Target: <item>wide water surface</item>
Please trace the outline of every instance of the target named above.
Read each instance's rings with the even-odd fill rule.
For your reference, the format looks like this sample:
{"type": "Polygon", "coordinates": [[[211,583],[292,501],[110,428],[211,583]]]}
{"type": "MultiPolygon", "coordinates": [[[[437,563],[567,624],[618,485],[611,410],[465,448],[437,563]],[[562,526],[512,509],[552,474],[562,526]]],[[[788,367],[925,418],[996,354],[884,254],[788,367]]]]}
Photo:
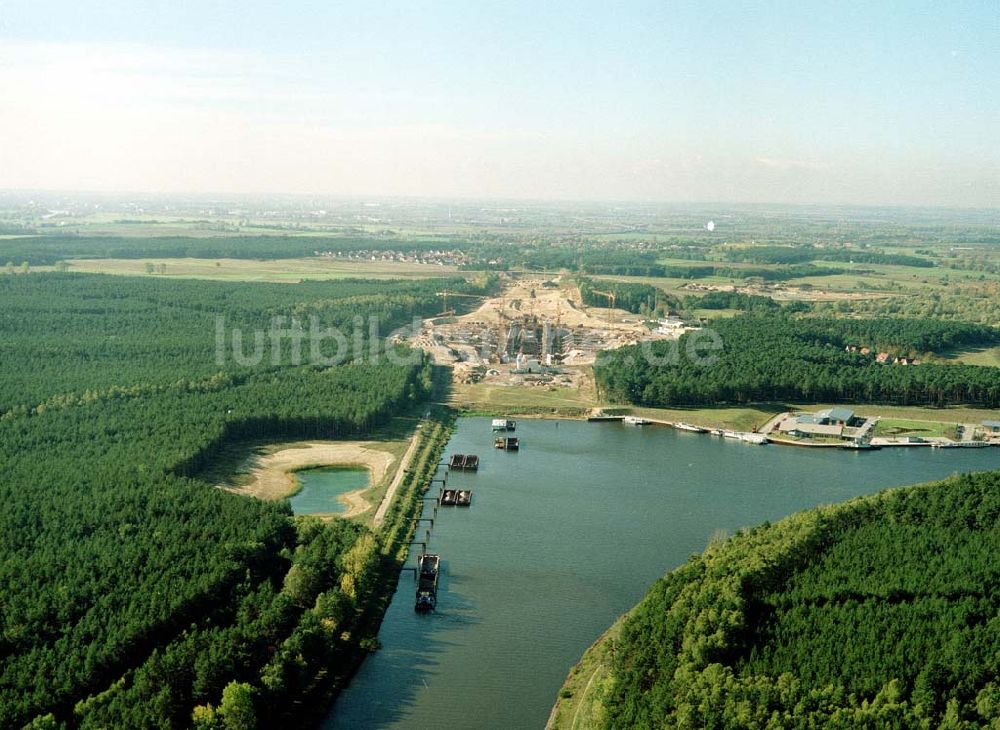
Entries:
{"type": "MultiPolygon", "coordinates": [[[[494,451],[489,418],[461,419],[446,453],[478,453],[482,460],[478,473],[449,473],[448,485],[473,489],[472,508],[440,507],[428,550],[441,554],[443,567],[437,611],[427,616],[413,613],[413,575],[404,573],[378,636],[383,648],[367,659],[324,723],[325,728],[542,728],[566,673],[584,651],[619,615],[633,606],[656,578],[704,548],[712,533],[775,520],[799,510],[897,486],[941,478],[960,471],[1000,468],[1000,449],[897,448],[866,452],[751,445],[654,426],[630,427],[615,423],[531,420],[518,422],[521,452],[494,451]]],[[[418,540],[427,527],[420,523],[418,540]]]]}

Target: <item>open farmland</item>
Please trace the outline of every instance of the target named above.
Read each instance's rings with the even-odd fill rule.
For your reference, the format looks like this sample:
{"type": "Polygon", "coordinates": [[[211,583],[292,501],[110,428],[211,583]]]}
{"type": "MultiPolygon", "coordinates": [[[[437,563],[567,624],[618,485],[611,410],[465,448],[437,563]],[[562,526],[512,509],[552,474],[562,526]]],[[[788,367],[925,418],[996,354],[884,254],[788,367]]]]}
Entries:
{"type": "Polygon", "coordinates": [[[171,278],[185,278],[228,281],[296,282],[304,280],[331,280],[351,278],[378,279],[415,279],[454,276],[457,269],[453,266],[398,262],[364,262],[335,260],[318,257],[266,260],[173,258],[144,260],[126,259],[82,259],[69,261],[69,270],[78,272],[136,276],[143,275],[171,278]],[[148,274],[146,265],[165,266],[164,272],[148,274]]]}

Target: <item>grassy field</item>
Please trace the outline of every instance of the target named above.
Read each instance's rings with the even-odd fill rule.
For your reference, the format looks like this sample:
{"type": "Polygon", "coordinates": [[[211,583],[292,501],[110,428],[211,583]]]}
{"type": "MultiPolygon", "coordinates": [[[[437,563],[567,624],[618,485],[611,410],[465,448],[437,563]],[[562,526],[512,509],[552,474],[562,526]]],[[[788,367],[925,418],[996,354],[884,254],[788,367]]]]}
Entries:
{"type": "Polygon", "coordinates": [[[1000,347],[994,347],[992,348],[981,348],[957,351],[947,354],[946,358],[951,361],[972,365],[1000,367],[1000,347]]]}
{"type": "MultiPolygon", "coordinates": [[[[456,275],[457,269],[451,266],[397,262],[358,262],[315,257],[271,260],[169,258],[144,260],[124,259],[101,259],[73,260],[69,262],[70,271],[122,275],[233,281],[298,282],[304,279],[331,280],[355,277],[369,279],[430,278],[456,275]],[[148,274],[146,270],[147,263],[166,265],[165,274],[148,274]]],[[[34,267],[34,270],[46,270],[52,267],[34,267]]]]}
{"type": "MultiPolygon", "coordinates": [[[[685,422],[705,427],[749,431],[755,426],[761,427],[776,414],[788,411],[814,412],[837,404],[821,403],[784,403],[705,407],[646,408],[605,402],[599,399],[589,382],[584,388],[504,386],[484,383],[454,385],[448,404],[464,412],[503,415],[546,415],[572,417],[583,416],[597,407],[617,414],[630,414],[672,422],[685,422]]],[[[913,435],[940,436],[950,434],[953,438],[955,425],[959,423],[978,423],[987,419],[1000,419],[1000,411],[962,407],[937,408],[879,405],[858,405],[852,407],[861,416],[882,417],[881,429],[903,428],[912,430],[913,435]]]]}
{"type": "Polygon", "coordinates": [[[534,387],[497,385],[484,383],[475,384],[454,384],[449,404],[465,412],[478,412],[496,414],[580,416],[598,404],[592,395],[579,389],[557,386],[548,387],[542,386],[534,387]]]}
{"type": "Polygon", "coordinates": [[[874,436],[881,437],[913,436],[924,437],[945,437],[953,440],[957,437],[956,430],[957,423],[950,423],[942,421],[935,421],[894,418],[883,418],[875,427],[874,436]]]}
{"type": "MultiPolygon", "coordinates": [[[[901,419],[907,421],[914,421],[943,423],[953,425],[959,423],[978,423],[985,419],[997,419],[1000,415],[1000,411],[959,406],[943,408],[911,407],[911,406],[860,405],[853,407],[859,415],[868,416],[880,416],[884,419],[901,419]]],[[[817,404],[815,405],[795,405],[795,409],[814,410],[832,407],[830,404],[817,404]]]]}
{"type": "Polygon", "coordinates": [[[789,409],[783,404],[762,404],[751,407],[745,406],[731,406],[688,408],[634,408],[630,409],[633,414],[652,419],[664,420],[673,423],[682,422],[707,428],[720,428],[739,431],[750,431],[755,427],[761,427],[774,416],[789,409]]]}

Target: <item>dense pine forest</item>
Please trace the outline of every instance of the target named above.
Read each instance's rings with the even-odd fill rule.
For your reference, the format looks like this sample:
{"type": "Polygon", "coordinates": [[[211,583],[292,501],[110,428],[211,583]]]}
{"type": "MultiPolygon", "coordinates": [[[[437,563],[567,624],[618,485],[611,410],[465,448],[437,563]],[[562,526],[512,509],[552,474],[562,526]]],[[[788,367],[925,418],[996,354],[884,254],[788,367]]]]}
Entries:
{"type": "Polygon", "coordinates": [[[607,728],[938,727],[995,726],[1000,719],[999,595],[995,589],[1000,569],[1000,472],[958,476],[940,483],[900,489],[794,515],[778,523],[746,530],[727,541],[718,542],[657,582],[626,619],[612,652],[613,669],[600,695],[607,728]]]}
{"type": "Polygon", "coordinates": [[[679,342],[655,342],[604,353],[595,371],[597,382],[609,399],[653,406],[789,401],[912,404],[939,406],[961,403],[992,407],[1000,406],[1000,372],[996,368],[951,364],[894,365],[875,361],[879,350],[891,356],[923,356],[961,346],[986,346],[997,342],[997,331],[990,327],[964,323],[907,319],[832,319],[774,314],[766,316],[752,313],[711,322],[711,344],[719,349],[703,349],[710,338],[699,330],[683,335],[679,342]]]}
{"type": "Polygon", "coordinates": [[[290,721],[294,699],[315,688],[322,669],[331,682],[372,602],[382,546],[369,530],[349,523],[292,519],[287,503],[264,503],[220,491],[197,477],[224,443],[243,438],[344,437],[367,432],[421,401],[431,384],[431,370],[423,358],[371,358],[369,322],[377,322],[383,334],[441,306],[433,294],[441,282],[344,282],[288,286],[155,280],[64,274],[0,277],[0,549],[0,727],[18,727],[37,718],[39,727],[189,727],[196,718],[198,727],[244,727],[237,718],[255,716],[260,727],[290,721]],[[239,365],[231,353],[220,362],[216,354],[218,318],[247,332],[246,350],[253,350],[252,330],[271,326],[273,316],[308,320],[313,315],[326,327],[343,326],[350,350],[344,364],[330,367],[295,362],[286,341],[275,358],[268,340],[260,366],[239,365]],[[358,316],[363,323],[356,340],[351,330],[358,316]]]}

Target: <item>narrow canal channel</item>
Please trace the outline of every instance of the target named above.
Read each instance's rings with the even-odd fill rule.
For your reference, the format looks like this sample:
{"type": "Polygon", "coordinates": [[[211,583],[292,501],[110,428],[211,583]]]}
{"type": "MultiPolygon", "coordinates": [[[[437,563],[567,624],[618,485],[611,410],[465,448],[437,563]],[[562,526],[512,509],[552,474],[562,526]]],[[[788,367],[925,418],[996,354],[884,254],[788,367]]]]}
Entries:
{"type": "Polygon", "coordinates": [[[542,728],[564,677],[588,645],[620,615],[636,603],[655,579],[703,549],[712,533],[775,520],[802,509],[896,486],[941,478],[960,471],[1000,468],[1000,449],[889,449],[866,453],[750,445],[658,427],[630,427],[621,424],[531,420],[518,422],[521,451],[509,453],[493,450],[489,418],[461,419],[446,453],[476,453],[482,458],[478,473],[449,473],[447,486],[473,489],[472,508],[441,507],[428,547],[444,561],[436,612],[425,615],[413,612],[414,578],[404,572],[378,638],[383,648],[368,658],[325,720],[324,728],[542,728]]]}

